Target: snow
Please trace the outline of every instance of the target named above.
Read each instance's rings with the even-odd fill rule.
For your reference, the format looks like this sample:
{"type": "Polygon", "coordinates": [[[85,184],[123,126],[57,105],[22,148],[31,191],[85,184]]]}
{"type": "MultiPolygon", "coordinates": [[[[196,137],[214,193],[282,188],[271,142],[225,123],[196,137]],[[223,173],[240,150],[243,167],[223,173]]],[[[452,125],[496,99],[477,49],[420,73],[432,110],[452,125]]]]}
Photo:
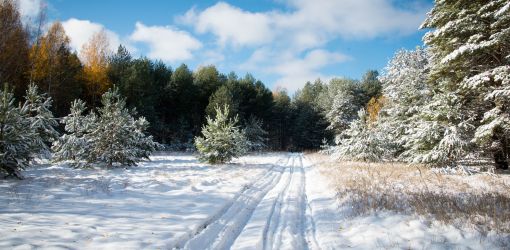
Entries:
{"type": "Polygon", "coordinates": [[[417,217],[388,213],[354,217],[349,216],[349,207],[341,203],[330,182],[306,156],[296,153],[269,153],[242,157],[233,164],[213,166],[201,163],[192,154],[170,153],[160,153],[151,157],[152,162],[145,162],[134,168],[109,170],[95,169],[74,169],[59,165],[42,165],[25,171],[26,180],[0,180],[0,249],[50,248],[55,249],[69,248],[90,249],[170,249],[174,248],[197,249],[329,249],[352,248],[356,249],[379,248],[492,248],[490,241],[482,241],[476,231],[471,231],[428,221],[417,217]]]}

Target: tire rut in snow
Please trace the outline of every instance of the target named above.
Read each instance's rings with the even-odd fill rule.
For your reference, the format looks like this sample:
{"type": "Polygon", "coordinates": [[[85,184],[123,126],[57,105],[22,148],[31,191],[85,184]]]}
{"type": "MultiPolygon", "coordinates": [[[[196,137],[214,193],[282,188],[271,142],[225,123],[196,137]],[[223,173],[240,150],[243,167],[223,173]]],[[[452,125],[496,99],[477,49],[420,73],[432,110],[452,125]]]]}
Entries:
{"type": "Polygon", "coordinates": [[[284,195],[282,210],[280,213],[282,215],[279,221],[272,245],[267,247],[266,249],[308,249],[308,245],[306,239],[304,230],[306,223],[305,215],[306,205],[304,198],[304,184],[303,180],[304,174],[301,158],[301,154],[297,154],[295,158],[299,158],[299,162],[294,161],[291,182],[284,195]]]}
{"type": "Polygon", "coordinates": [[[319,250],[321,249],[318,243],[316,235],[316,225],[315,221],[313,217],[313,211],[308,199],[308,197],[306,191],[306,182],[306,170],[304,166],[303,161],[304,155],[300,160],[300,165],[301,163],[303,173],[304,173],[302,178],[303,184],[304,186],[302,196],[303,194],[304,204],[304,211],[306,223],[306,227],[302,228],[307,231],[305,231],[307,243],[309,247],[309,249],[319,250]]]}
{"type": "Polygon", "coordinates": [[[184,249],[224,249],[229,248],[243,229],[257,206],[268,191],[272,189],[279,181],[282,175],[283,167],[275,165],[268,171],[266,175],[258,179],[248,188],[244,190],[233,200],[231,205],[213,221],[210,222],[184,245],[184,249]]]}
{"type": "Polygon", "coordinates": [[[279,182],[267,193],[254,212],[242,232],[231,247],[233,249],[308,249],[308,236],[307,225],[309,221],[306,217],[307,204],[306,200],[305,173],[303,167],[301,154],[289,154],[289,162],[279,182]]]}
{"type": "Polygon", "coordinates": [[[281,209],[280,208],[283,194],[288,187],[290,182],[292,167],[291,159],[293,159],[290,154],[287,157],[287,162],[284,167],[283,173],[278,183],[269,191],[258,205],[251,217],[249,221],[231,247],[231,249],[263,249],[266,243],[268,237],[272,237],[275,231],[281,209]]]}

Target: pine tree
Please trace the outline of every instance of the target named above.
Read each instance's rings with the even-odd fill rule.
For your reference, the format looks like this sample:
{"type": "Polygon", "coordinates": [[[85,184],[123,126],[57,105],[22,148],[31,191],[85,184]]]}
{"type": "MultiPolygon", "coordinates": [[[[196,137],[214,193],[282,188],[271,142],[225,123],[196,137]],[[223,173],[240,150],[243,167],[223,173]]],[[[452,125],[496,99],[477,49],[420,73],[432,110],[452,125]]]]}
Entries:
{"type": "Polygon", "coordinates": [[[37,89],[34,85],[30,85],[26,95],[26,100],[24,104],[19,106],[15,106],[14,102],[13,94],[8,90],[6,85],[3,91],[0,91],[0,165],[0,170],[5,172],[9,175],[22,179],[20,171],[28,166],[31,160],[35,155],[48,151],[48,144],[58,134],[53,127],[56,123],[49,109],[51,105],[51,99],[37,93],[37,89]]]}
{"type": "Polygon", "coordinates": [[[319,104],[325,115],[325,117],[329,124],[328,129],[332,131],[335,134],[339,134],[344,130],[348,128],[350,123],[357,117],[357,111],[364,106],[358,82],[348,79],[332,79],[330,82],[321,93],[319,98],[319,104]]]}
{"type": "Polygon", "coordinates": [[[338,136],[336,141],[337,145],[333,149],[333,156],[337,158],[348,160],[377,161],[383,157],[384,153],[384,148],[380,145],[382,144],[378,133],[374,132],[374,128],[369,125],[368,116],[365,110],[362,109],[358,111],[358,119],[354,120],[350,125],[349,128],[344,131],[341,136],[338,136]]]}
{"type": "Polygon", "coordinates": [[[433,29],[424,36],[425,43],[430,46],[432,54],[431,81],[434,85],[434,91],[457,97],[461,112],[460,120],[453,120],[448,117],[449,122],[456,125],[469,120],[469,127],[473,127],[472,131],[467,131],[470,137],[466,138],[469,142],[476,142],[483,151],[492,154],[495,162],[496,168],[507,169],[510,155],[510,108],[510,57],[510,3],[506,0],[458,0],[456,1],[436,1],[434,8],[430,11],[422,27],[433,29]]]}
{"type": "Polygon", "coordinates": [[[50,109],[52,104],[52,99],[46,94],[40,94],[38,91],[38,87],[34,84],[30,84],[25,97],[25,102],[22,107],[22,110],[28,114],[28,118],[33,127],[36,131],[42,141],[41,145],[43,145],[43,150],[49,152],[49,149],[47,145],[51,145],[54,140],[58,138],[59,134],[55,129],[58,125],[58,123],[50,109]]]}
{"type": "Polygon", "coordinates": [[[67,133],[62,135],[58,140],[54,142],[52,147],[53,155],[53,160],[57,162],[67,161],[75,167],[81,167],[86,164],[87,154],[91,149],[91,145],[87,139],[86,136],[92,129],[96,121],[95,112],[85,116],[86,104],[81,100],[75,100],[71,105],[70,114],[65,117],[63,117],[61,123],[65,125],[65,130],[67,133]]]}
{"type": "Polygon", "coordinates": [[[126,107],[125,99],[121,97],[116,87],[103,94],[101,99],[102,107],[98,109],[98,117],[91,130],[85,137],[92,144],[86,160],[90,163],[105,164],[108,167],[112,167],[116,164],[127,166],[136,165],[136,163],[142,159],[148,159],[150,154],[158,147],[157,143],[153,142],[152,136],[144,135],[149,123],[143,117],[135,119],[132,113],[126,107]]]}
{"type": "Polygon", "coordinates": [[[199,160],[206,161],[212,164],[223,163],[230,161],[233,158],[241,156],[247,152],[248,144],[245,134],[235,125],[238,121],[237,115],[234,119],[229,119],[229,107],[225,105],[223,108],[217,107],[216,110],[216,116],[214,119],[209,116],[207,118],[207,123],[202,130],[203,137],[195,137],[195,144],[199,153],[199,160]]]}
{"type": "Polygon", "coordinates": [[[68,161],[75,166],[80,167],[80,166],[103,165],[110,168],[116,166],[131,166],[143,159],[149,159],[150,153],[160,148],[159,144],[153,141],[152,137],[145,134],[149,123],[142,117],[135,119],[132,112],[126,108],[125,100],[119,95],[118,90],[114,88],[103,94],[101,102],[103,106],[97,110],[97,115],[92,112],[87,115],[83,115],[85,108],[83,101],[75,101],[72,106],[71,114],[64,118],[63,122],[66,126],[66,130],[67,134],[62,136],[53,146],[56,161],[68,161]]]}
{"type": "Polygon", "coordinates": [[[266,137],[268,133],[262,128],[263,124],[262,121],[253,116],[251,116],[247,122],[244,129],[244,134],[245,134],[248,141],[248,146],[250,151],[259,151],[267,147],[266,144],[267,139],[266,137]]]}
{"type": "Polygon", "coordinates": [[[432,99],[432,93],[427,83],[429,66],[428,53],[424,48],[418,48],[412,51],[404,50],[398,51],[390,61],[385,69],[384,73],[380,78],[383,85],[383,89],[382,93],[385,99],[385,105],[379,113],[379,117],[377,123],[377,129],[382,131],[381,135],[387,140],[386,148],[389,155],[394,157],[405,156],[400,158],[403,160],[413,161],[432,148],[417,144],[433,144],[426,138],[417,139],[423,135],[427,135],[431,132],[416,131],[419,129],[429,130],[435,128],[427,125],[422,127],[423,120],[421,114],[425,107],[429,104],[432,99]],[[417,152],[416,148],[422,149],[417,152]]]}

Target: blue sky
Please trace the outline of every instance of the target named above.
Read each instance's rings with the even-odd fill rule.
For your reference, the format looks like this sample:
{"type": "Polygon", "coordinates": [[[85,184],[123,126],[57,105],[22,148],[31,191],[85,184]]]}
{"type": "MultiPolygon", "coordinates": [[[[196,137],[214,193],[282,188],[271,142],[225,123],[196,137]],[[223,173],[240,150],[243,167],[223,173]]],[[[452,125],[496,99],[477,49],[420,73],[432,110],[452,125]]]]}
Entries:
{"type": "Polygon", "coordinates": [[[78,51],[93,33],[103,29],[107,32],[112,49],[123,43],[136,56],[146,56],[153,59],[160,59],[174,68],[184,62],[194,69],[202,65],[214,64],[223,73],[234,71],[240,75],[250,72],[271,88],[283,87],[292,92],[308,81],[312,81],[319,77],[325,80],[335,77],[360,78],[367,69],[382,70],[395,51],[401,48],[412,49],[422,44],[421,38],[425,32],[418,29],[427,12],[432,6],[432,0],[278,0],[200,1],[146,1],[128,0],[122,1],[102,0],[75,1],[67,0],[20,0],[20,8],[25,16],[35,16],[41,2],[47,6],[48,21],[60,20],[71,40],[72,47],[78,51]]]}

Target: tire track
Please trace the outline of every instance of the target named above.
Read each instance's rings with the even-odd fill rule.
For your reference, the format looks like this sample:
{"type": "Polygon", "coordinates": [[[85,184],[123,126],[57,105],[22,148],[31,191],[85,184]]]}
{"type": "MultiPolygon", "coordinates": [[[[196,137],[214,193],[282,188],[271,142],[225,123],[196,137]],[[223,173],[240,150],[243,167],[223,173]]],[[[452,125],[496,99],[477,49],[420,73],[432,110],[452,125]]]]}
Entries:
{"type": "Polygon", "coordinates": [[[281,221],[282,208],[284,204],[284,197],[288,192],[291,183],[293,178],[295,158],[291,154],[289,158],[292,158],[292,163],[288,166],[289,176],[284,187],[280,192],[274,204],[269,217],[266,224],[267,230],[264,230],[263,243],[263,249],[272,249],[274,244],[274,238],[276,235],[278,239],[280,236],[279,232],[277,231],[281,221]]]}
{"type": "MultiPolygon", "coordinates": [[[[273,243],[271,249],[308,249],[304,228],[306,222],[305,215],[305,203],[303,194],[304,190],[304,185],[303,181],[304,171],[302,171],[302,161],[297,162],[295,161],[292,165],[292,179],[288,189],[284,196],[284,205],[281,212],[282,216],[275,236],[276,239],[273,243]]],[[[300,160],[301,160],[301,155],[299,154],[295,155],[295,160],[300,160]]]]}
{"type": "MultiPolygon", "coordinates": [[[[183,249],[224,249],[229,248],[242,231],[254,212],[257,206],[268,192],[280,181],[284,169],[280,166],[274,165],[267,172],[267,174],[257,179],[254,183],[244,190],[235,198],[227,208],[223,210],[216,216],[191,238],[184,244],[183,249]]],[[[289,160],[288,158],[287,165],[289,160]]]]}

